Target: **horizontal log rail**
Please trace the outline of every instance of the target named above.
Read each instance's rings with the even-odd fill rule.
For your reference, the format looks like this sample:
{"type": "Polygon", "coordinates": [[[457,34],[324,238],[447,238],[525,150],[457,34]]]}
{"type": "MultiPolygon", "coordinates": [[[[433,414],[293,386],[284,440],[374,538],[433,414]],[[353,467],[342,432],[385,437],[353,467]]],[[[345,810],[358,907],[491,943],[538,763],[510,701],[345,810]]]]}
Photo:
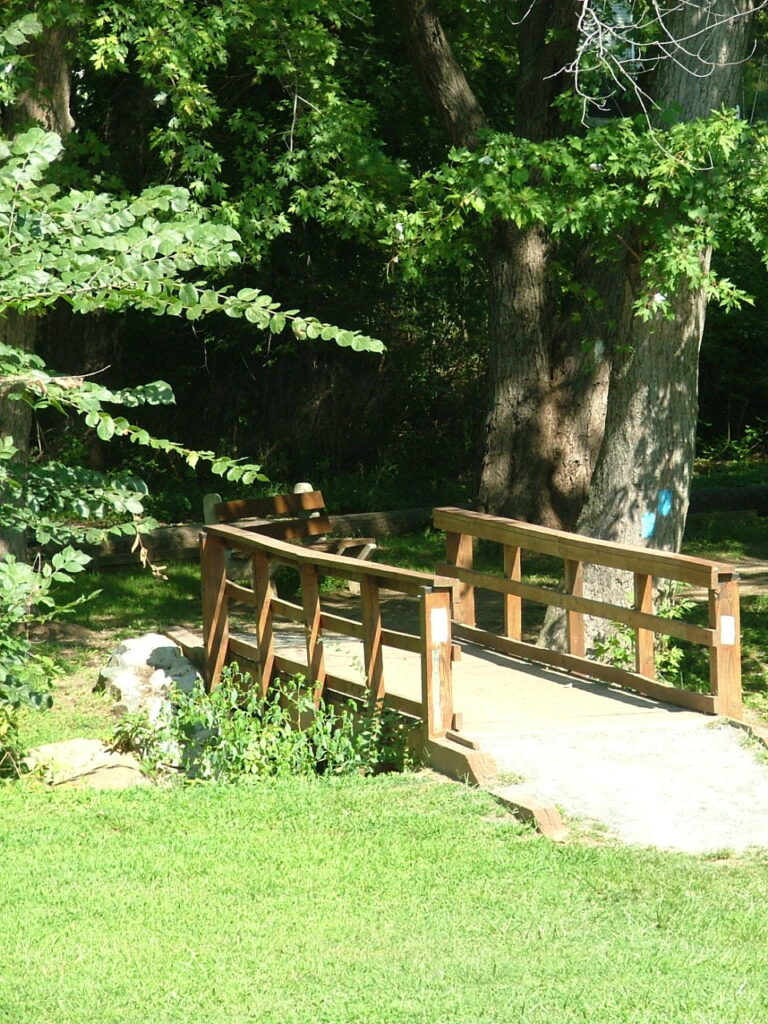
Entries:
{"type": "Polygon", "coordinates": [[[433,511],[434,526],[446,532],[446,562],[437,567],[440,574],[456,579],[453,635],[514,656],[521,657],[613,684],[621,685],[654,698],[708,713],[738,718],[742,713],[738,582],[733,567],[725,563],[593,539],[503,518],[455,508],[438,508],[433,511]],[[705,647],[710,655],[710,694],[696,693],[656,681],[654,659],[655,635],[666,635],[705,647]],[[584,616],[593,616],[633,628],[635,640],[635,672],[598,662],[586,652],[584,616]],[[708,593],[708,626],[661,617],[653,612],[654,579],[662,578],[705,588],[708,593]],[[553,651],[522,640],[522,600],[564,609],[567,621],[568,652],[553,651]],[[585,563],[631,572],[634,582],[634,601],[631,609],[583,595],[583,575],[585,563]],[[565,592],[522,581],[522,551],[561,557],[565,592]],[[504,595],[504,629],[501,635],[477,628],[475,619],[475,590],[480,587],[504,595]],[[496,576],[473,569],[473,542],[476,538],[500,543],[503,549],[504,576],[496,576]]]}
{"type": "Polygon", "coordinates": [[[387,706],[423,722],[427,741],[447,736],[454,722],[452,695],[451,597],[454,580],[310,549],[228,525],[207,525],[200,536],[203,607],[203,629],[208,689],[217,686],[224,665],[235,657],[252,673],[264,695],[280,673],[305,675],[317,705],[323,696],[354,700],[364,705],[387,706]],[[386,691],[382,651],[387,647],[419,654],[421,669],[420,700],[414,700],[386,691]],[[328,631],[362,641],[365,683],[345,678],[328,672],[322,639],[328,631]],[[379,593],[382,588],[418,598],[420,606],[420,633],[414,634],[383,628],[379,593]],[[360,584],[361,621],[326,611],[321,605],[320,574],[360,584]],[[276,616],[303,626],[307,660],[288,657],[277,649],[275,627],[276,616]],[[291,566],[299,573],[301,588],[300,604],[278,597],[273,576],[273,563],[291,566]],[[236,602],[254,609],[255,637],[231,635],[230,606],[236,602]],[[234,550],[251,559],[251,587],[227,578],[227,552],[234,550]]]}

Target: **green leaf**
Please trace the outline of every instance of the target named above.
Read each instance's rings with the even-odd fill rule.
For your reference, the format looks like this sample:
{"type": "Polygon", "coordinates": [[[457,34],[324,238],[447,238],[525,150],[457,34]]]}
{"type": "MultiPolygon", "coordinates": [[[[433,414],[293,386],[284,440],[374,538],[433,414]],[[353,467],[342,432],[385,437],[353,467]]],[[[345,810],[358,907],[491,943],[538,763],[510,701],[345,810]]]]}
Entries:
{"type": "Polygon", "coordinates": [[[189,283],[185,283],[180,287],[178,294],[179,301],[184,305],[189,307],[194,306],[198,303],[198,291],[196,287],[189,283]]]}
{"type": "Polygon", "coordinates": [[[113,419],[110,416],[106,415],[100,418],[96,428],[96,431],[99,438],[104,441],[108,441],[115,435],[115,424],[113,419]]]}

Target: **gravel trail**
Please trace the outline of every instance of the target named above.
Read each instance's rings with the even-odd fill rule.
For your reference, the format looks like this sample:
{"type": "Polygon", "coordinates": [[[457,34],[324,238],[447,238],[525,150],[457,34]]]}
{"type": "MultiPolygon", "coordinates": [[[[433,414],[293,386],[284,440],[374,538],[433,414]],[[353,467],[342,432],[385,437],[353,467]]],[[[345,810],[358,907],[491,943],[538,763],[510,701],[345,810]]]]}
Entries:
{"type": "Polygon", "coordinates": [[[496,760],[500,774],[513,772],[523,780],[496,790],[511,798],[527,798],[543,804],[556,804],[566,815],[599,823],[624,842],[695,853],[729,850],[740,853],[751,847],[768,847],[768,764],[760,762],[758,745],[745,745],[745,732],[703,717],[699,720],[659,722],[606,729],[551,730],[476,737],[496,760]]]}

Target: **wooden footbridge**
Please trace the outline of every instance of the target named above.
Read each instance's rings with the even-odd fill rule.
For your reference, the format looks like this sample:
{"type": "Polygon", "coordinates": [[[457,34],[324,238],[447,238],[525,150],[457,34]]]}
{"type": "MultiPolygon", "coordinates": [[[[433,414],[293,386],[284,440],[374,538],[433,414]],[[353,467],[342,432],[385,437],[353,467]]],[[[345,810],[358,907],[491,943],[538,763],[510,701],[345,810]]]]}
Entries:
{"type": "Polygon", "coordinates": [[[577,725],[651,715],[671,705],[710,715],[741,717],[741,693],[738,586],[733,568],[722,563],[597,540],[455,508],[437,508],[432,515],[435,527],[446,532],[446,558],[433,575],[310,549],[234,525],[211,525],[201,535],[204,641],[208,687],[216,687],[223,666],[233,659],[250,672],[265,693],[280,673],[303,674],[316,696],[392,707],[420,724],[425,758],[441,771],[485,783],[496,771],[484,747],[487,737],[527,722],[577,725]],[[710,658],[710,693],[699,693],[658,682],[654,669],[655,637],[669,636],[703,646],[710,658]],[[593,616],[628,627],[634,634],[635,664],[632,670],[599,663],[587,656],[584,617],[593,616]],[[708,625],[661,617],[653,611],[654,581],[662,578],[707,590],[708,625]],[[567,651],[553,651],[524,641],[522,627],[523,601],[562,608],[567,620],[567,651]],[[635,598],[628,608],[584,596],[584,564],[607,566],[631,573],[635,598]],[[523,579],[523,554],[530,552],[562,558],[564,588],[545,587],[523,579]],[[321,587],[321,576],[356,583],[360,591],[356,617],[329,608],[321,587]],[[484,589],[501,595],[504,625],[496,631],[476,625],[475,593],[484,589]],[[412,630],[393,628],[382,608],[398,596],[419,608],[412,630]],[[477,538],[500,547],[499,575],[473,568],[473,545],[477,538]],[[279,564],[298,573],[300,601],[289,601],[277,595],[275,569],[279,564]],[[245,557],[251,567],[247,584],[229,578],[230,551],[245,557]],[[249,608],[246,626],[231,616],[236,604],[249,608]]]}

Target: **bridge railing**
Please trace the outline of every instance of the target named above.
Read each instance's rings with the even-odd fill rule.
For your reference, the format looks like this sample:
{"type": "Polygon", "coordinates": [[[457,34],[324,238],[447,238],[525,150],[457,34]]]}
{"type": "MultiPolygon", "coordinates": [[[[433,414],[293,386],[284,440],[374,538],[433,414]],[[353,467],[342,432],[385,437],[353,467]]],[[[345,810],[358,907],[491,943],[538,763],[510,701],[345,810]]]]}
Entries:
{"type": "Polygon", "coordinates": [[[454,605],[454,636],[506,653],[632,689],[648,696],[707,713],[739,718],[742,711],[738,580],[732,567],[724,563],[593,539],[503,518],[454,508],[437,508],[433,514],[434,526],[446,532],[446,564],[437,567],[440,573],[458,580],[454,605]],[[710,694],[698,693],[657,682],[654,661],[655,635],[667,635],[705,647],[709,652],[710,694]],[[585,637],[585,616],[594,616],[629,627],[635,632],[635,671],[599,662],[588,656],[585,637]],[[669,579],[708,590],[708,624],[704,626],[660,616],[652,611],[655,578],[669,579]],[[522,603],[523,599],[565,610],[567,623],[567,652],[555,651],[522,641],[522,603]],[[583,596],[584,564],[604,566],[632,573],[634,582],[634,601],[630,608],[583,596]],[[563,559],[565,592],[529,583],[522,580],[521,554],[524,550],[563,559]],[[479,587],[503,594],[504,616],[503,636],[476,627],[474,590],[479,587]],[[503,547],[503,577],[476,571],[473,567],[473,539],[495,541],[503,547]]]}
{"type": "Polygon", "coordinates": [[[449,733],[453,725],[451,614],[452,580],[339,555],[323,553],[232,526],[207,526],[201,535],[201,560],[203,629],[208,689],[216,687],[225,663],[235,659],[254,676],[265,695],[279,673],[304,675],[318,703],[321,697],[353,698],[364,705],[384,705],[425,722],[426,739],[437,739],[449,733]],[[385,646],[419,654],[421,665],[421,697],[416,700],[386,691],[383,652],[385,646]],[[333,674],[327,670],[323,639],[327,631],[362,641],[364,683],[333,674]],[[387,629],[382,624],[380,592],[382,588],[418,598],[420,605],[420,633],[414,634],[387,629]],[[321,604],[320,575],[360,583],[361,621],[328,612],[321,604]],[[306,660],[287,657],[276,645],[276,618],[286,619],[303,626],[306,660]],[[301,604],[281,599],[276,592],[273,570],[276,562],[296,569],[301,585],[301,604]],[[233,635],[230,618],[230,604],[237,601],[254,608],[255,637],[233,635]],[[234,550],[250,558],[251,587],[228,578],[228,551],[234,550]]]}

